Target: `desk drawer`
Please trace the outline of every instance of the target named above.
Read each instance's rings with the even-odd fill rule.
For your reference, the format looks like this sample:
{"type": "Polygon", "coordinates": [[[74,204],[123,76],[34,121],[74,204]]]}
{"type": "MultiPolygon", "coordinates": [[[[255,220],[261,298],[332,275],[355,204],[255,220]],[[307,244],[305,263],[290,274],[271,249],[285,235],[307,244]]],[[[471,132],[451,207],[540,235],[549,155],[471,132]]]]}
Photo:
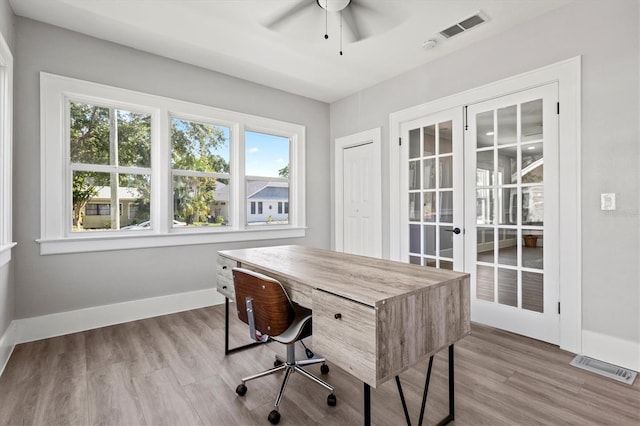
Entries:
{"type": "Polygon", "coordinates": [[[233,281],[232,269],[236,266],[237,262],[219,255],[218,254],[217,267],[217,291],[231,300],[235,300],[235,297],[233,281]]]}
{"type": "Polygon", "coordinates": [[[325,357],[332,363],[372,386],[376,387],[376,309],[318,290],[313,290],[313,349],[325,357]]]}

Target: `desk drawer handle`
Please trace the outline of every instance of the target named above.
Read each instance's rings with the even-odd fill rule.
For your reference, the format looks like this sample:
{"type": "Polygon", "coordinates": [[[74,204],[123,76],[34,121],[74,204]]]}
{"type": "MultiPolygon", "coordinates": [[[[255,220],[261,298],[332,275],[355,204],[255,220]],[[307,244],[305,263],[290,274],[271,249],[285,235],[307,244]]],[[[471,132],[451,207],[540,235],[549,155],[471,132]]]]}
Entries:
{"type": "Polygon", "coordinates": [[[221,288],[223,289],[227,289],[227,286],[226,285],[221,288]]]}
{"type": "Polygon", "coordinates": [[[227,266],[222,266],[222,269],[225,270],[227,269],[227,266]]]}
{"type": "Polygon", "coordinates": [[[341,319],[342,317],[341,313],[337,313],[334,315],[335,319],[341,319]]]}

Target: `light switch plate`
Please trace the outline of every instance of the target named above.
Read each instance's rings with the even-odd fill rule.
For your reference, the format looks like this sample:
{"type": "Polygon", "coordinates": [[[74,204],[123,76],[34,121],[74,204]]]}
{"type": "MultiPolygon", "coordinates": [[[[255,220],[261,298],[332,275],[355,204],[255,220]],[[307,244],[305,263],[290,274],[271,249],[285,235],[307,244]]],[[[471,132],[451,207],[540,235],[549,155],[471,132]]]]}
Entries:
{"type": "Polygon", "coordinates": [[[616,200],[615,193],[602,193],[601,196],[601,210],[616,210],[616,200]]]}

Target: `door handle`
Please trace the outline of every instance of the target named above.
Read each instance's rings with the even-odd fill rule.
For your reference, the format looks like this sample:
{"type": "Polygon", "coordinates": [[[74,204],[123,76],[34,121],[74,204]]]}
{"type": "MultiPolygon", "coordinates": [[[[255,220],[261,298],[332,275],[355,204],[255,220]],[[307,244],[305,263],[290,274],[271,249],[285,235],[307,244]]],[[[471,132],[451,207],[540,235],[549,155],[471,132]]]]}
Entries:
{"type": "Polygon", "coordinates": [[[446,229],[445,231],[449,232],[453,232],[455,235],[456,233],[456,235],[461,233],[461,229],[457,227],[456,227],[452,229],[446,229]]]}

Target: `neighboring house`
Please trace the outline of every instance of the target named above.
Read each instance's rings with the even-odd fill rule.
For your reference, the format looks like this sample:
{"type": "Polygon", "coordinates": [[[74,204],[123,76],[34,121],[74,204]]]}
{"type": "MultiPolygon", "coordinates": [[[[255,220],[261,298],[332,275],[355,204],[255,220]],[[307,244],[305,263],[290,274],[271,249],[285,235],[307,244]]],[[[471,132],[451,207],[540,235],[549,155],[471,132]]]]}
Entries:
{"type": "MultiPolygon", "coordinates": [[[[289,190],[288,183],[280,182],[250,181],[247,186],[247,223],[254,224],[269,222],[287,222],[289,211],[289,190]]],[[[217,181],[215,193],[215,201],[212,206],[212,213],[215,217],[222,216],[228,221],[229,186],[217,181]]]]}
{"type": "Polygon", "coordinates": [[[280,182],[249,182],[247,190],[247,223],[252,224],[264,222],[284,222],[288,221],[289,205],[289,192],[288,183],[280,182]]]}
{"type": "MultiPolygon", "coordinates": [[[[83,229],[107,229],[111,227],[111,187],[100,187],[96,196],[86,203],[81,211],[82,221],[81,220],[83,229]]],[[[141,220],[136,220],[137,208],[135,202],[139,197],[139,193],[137,189],[128,187],[120,187],[118,191],[120,222],[120,227],[122,227],[139,222],[141,220]]]]}

